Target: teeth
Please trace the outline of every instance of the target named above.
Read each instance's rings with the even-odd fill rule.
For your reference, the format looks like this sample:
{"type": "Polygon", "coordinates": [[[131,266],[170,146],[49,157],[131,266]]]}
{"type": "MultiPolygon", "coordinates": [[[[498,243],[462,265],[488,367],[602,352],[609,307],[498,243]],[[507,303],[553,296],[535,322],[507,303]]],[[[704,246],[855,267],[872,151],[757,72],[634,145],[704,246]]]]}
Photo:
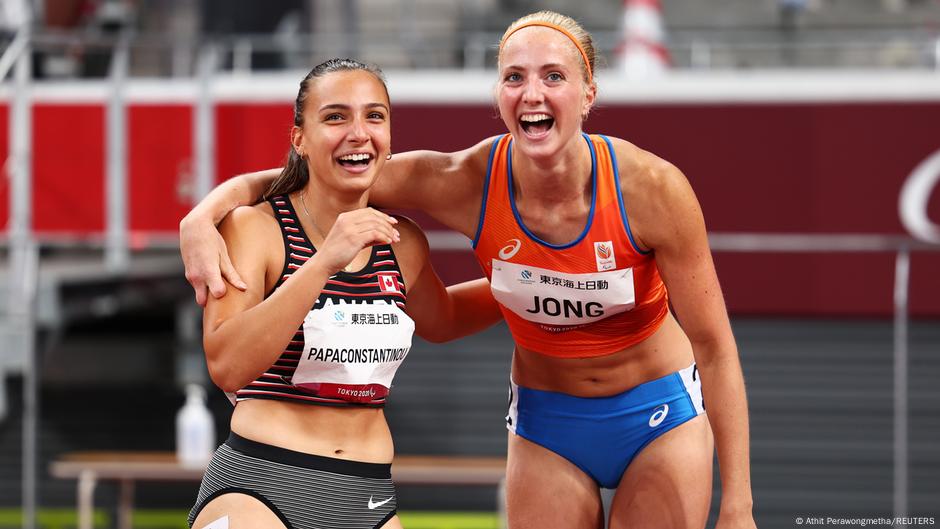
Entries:
{"type": "Polygon", "coordinates": [[[338,159],[346,161],[358,161],[369,160],[371,157],[371,155],[366,153],[353,153],[355,154],[350,154],[342,156],[338,159]]]}
{"type": "Polygon", "coordinates": [[[546,114],[542,113],[540,114],[535,114],[523,115],[520,119],[525,122],[534,122],[546,120],[551,119],[551,116],[546,114]]]}

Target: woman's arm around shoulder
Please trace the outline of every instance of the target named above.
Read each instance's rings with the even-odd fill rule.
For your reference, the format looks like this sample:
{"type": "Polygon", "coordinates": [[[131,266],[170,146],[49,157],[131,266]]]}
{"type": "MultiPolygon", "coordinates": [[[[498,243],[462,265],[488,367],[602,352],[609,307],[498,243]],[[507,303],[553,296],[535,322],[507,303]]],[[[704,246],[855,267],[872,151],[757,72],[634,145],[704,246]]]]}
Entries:
{"type": "Polygon", "coordinates": [[[633,234],[641,248],[652,250],[678,319],[690,341],[702,381],[704,399],[708,404],[707,413],[715,435],[722,486],[722,493],[718,529],[753,527],[750,469],[748,413],[743,376],[735,342],[709,247],[702,210],[689,182],[678,168],[666,161],[623,140],[615,142],[620,167],[624,201],[633,234]]]}
{"type": "Polygon", "coordinates": [[[224,241],[215,227],[230,211],[239,206],[248,206],[256,203],[263,192],[280,172],[280,168],[235,176],[215,188],[194,207],[180,222],[180,250],[185,269],[186,277],[193,287],[197,304],[204,306],[207,302],[207,292],[217,299],[226,293],[226,282],[244,291],[247,286],[231,262],[224,241]]]}
{"type": "Polygon", "coordinates": [[[370,203],[381,207],[413,209],[422,210],[443,224],[471,238],[476,230],[487,172],[489,155],[496,137],[486,139],[467,149],[450,153],[422,150],[394,154],[384,167],[380,176],[370,192],[370,203]]]}
{"type": "Polygon", "coordinates": [[[399,217],[398,228],[402,239],[393,246],[404,276],[407,290],[406,312],[415,322],[417,335],[431,342],[440,343],[478,332],[503,319],[498,306],[491,293],[488,281],[484,278],[469,281],[446,287],[436,273],[430,261],[430,250],[426,236],[413,221],[404,217],[399,217]]]}

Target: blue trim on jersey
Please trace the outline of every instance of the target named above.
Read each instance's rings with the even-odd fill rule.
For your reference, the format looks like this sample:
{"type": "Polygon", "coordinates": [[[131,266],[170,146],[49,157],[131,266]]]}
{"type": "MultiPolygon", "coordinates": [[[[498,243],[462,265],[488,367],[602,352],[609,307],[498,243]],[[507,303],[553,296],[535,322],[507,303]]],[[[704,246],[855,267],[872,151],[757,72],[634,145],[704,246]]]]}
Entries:
{"type": "Polygon", "coordinates": [[[562,393],[518,387],[515,433],[569,460],[604,488],[616,488],[629,465],[639,452],[658,437],[698,415],[680,374],[676,372],[639,385],[622,393],[607,397],[583,398],[562,393]]]}
{"type": "Polygon", "coordinates": [[[597,195],[597,173],[596,153],[592,142],[587,134],[581,133],[587,143],[591,154],[592,172],[592,195],[591,206],[587,222],[583,231],[576,239],[571,242],[558,245],[550,243],[539,238],[526,227],[522,218],[518,211],[515,203],[513,186],[512,165],[512,139],[507,149],[507,181],[509,188],[509,194],[510,204],[518,225],[528,237],[538,244],[557,250],[569,248],[577,244],[586,237],[591,228],[593,221],[597,195]]]}
{"type": "Polygon", "coordinates": [[[490,182],[493,161],[499,142],[507,135],[501,135],[494,142],[489,155],[487,165],[486,178],[484,184],[481,206],[481,210],[479,216],[478,226],[472,242],[472,248],[475,250],[479,240],[483,227],[487,202],[488,196],[488,190],[490,182]]]}
{"type": "Polygon", "coordinates": [[[653,250],[642,250],[635,241],[625,209],[621,188],[618,162],[616,154],[611,142],[607,136],[599,135],[607,144],[612,161],[614,177],[619,207],[625,229],[632,246],[634,250],[643,255],[649,255],[653,250]]]}

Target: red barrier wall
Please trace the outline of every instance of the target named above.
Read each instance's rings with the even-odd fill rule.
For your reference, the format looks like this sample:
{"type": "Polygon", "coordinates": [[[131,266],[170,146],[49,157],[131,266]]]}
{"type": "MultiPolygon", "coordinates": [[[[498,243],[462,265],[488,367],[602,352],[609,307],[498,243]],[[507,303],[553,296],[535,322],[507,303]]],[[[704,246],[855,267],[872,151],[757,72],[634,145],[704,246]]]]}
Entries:
{"type": "MultiPolygon", "coordinates": [[[[585,130],[623,137],[675,163],[688,176],[703,206],[709,229],[716,232],[905,233],[897,212],[900,188],[915,166],[940,147],[940,102],[869,103],[625,104],[600,106],[590,118],[585,130]]],[[[894,256],[883,254],[718,254],[715,259],[731,310],[740,314],[885,316],[891,312],[894,256]]],[[[39,231],[100,232],[104,226],[104,106],[38,103],[34,111],[34,225],[39,231]]],[[[173,231],[188,208],[191,182],[192,114],[188,104],[134,104],[129,113],[131,228],[137,231],[173,231]]],[[[287,151],[292,105],[288,103],[226,103],[217,105],[217,181],[239,172],[280,165],[287,151]]],[[[398,104],[393,113],[393,150],[426,149],[459,150],[504,129],[489,104],[398,104]]],[[[940,316],[940,254],[920,254],[913,257],[911,305],[913,315],[940,316]]],[[[452,281],[479,274],[469,254],[447,253],[437,258],[446,280],[452,281]]],[[[8,107],[0,105],[0,156],[6,159],[8,107]]],[[[940,191],[934,190],[928,210],[931,218],[940,219],[940,191]]],[[[8,185],[0,186],[0,222],[6,224],[8,185]]],[[[421,218],[424,228],[438,227],[421,218]]]]}

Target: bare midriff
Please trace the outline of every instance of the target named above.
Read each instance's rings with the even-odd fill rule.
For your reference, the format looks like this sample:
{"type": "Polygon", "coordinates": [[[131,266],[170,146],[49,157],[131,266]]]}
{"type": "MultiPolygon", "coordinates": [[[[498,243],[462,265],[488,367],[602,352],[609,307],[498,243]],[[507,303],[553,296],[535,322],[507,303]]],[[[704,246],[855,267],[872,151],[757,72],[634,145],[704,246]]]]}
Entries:
{"type": "Polygon", "coordinates": [[[687,367],[693,363],[692,345],[670,312],[656,332],[644,341],[612,354],[587,358],[563,358],[540,353],[516,346],[512,366],[512,378],[515,383],[527,388],[558,392],[581,397],[598,397],[616,395],[644,383],[667,375],[687,367]]]}
{"type": "Polygon", "coordinates": [[[234,433],[251,440],[300,452],[347,460],[377,463],[391,463],[394,451],[392,439],[382,408],[322,406],[272,400],[253,399],[239,402],[232,415],[231,428],[234,433]]]}

